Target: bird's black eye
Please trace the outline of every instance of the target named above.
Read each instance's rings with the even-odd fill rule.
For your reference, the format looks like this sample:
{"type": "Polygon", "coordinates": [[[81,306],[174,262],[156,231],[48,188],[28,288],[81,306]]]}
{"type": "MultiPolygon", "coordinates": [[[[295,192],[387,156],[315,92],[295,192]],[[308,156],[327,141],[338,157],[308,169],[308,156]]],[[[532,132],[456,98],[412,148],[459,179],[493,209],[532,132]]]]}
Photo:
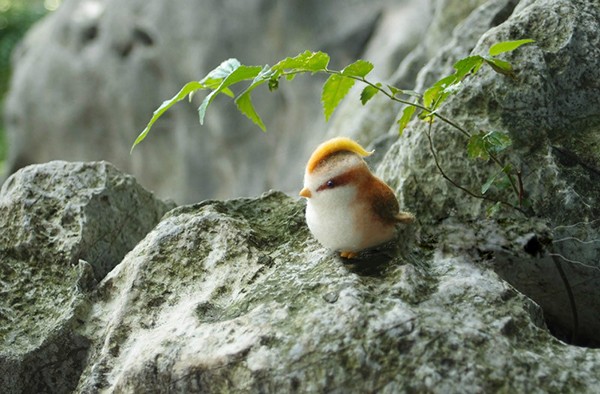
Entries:
{"type": "Polygon", "coordinates": [[[326,186],[329,188],[333,188],[335,185],[333,181],[334,180],[329,180],[326,182],[326,186]]]}

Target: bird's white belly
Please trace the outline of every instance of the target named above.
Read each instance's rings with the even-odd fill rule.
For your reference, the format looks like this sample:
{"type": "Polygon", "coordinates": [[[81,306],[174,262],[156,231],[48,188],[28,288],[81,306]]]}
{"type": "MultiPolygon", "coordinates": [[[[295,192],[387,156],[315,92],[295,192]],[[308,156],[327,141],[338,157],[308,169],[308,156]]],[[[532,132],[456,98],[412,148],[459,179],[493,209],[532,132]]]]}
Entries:
{"type": "Polygon", "coordinates": [[[362,236],[355,219],[355,215],[347,209],[343,209],[335,206],[321,207],[317,207],[309,201],[307,204],[306,215],[307,224],[314,237],[324,246],[334,250],[353,251],[357,251],[361,249],[362,236]]]}

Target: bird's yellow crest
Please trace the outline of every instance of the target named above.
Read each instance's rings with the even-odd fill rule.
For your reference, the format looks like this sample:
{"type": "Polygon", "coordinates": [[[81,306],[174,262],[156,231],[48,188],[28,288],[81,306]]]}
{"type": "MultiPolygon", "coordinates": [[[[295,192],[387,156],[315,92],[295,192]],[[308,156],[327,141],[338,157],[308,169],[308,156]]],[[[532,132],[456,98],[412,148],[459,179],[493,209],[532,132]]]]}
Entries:
{"type": "Polygon", "coordinates": [[[346,151],[353,152],[363,157],[371,155],[374,151],[366,151],[361,145],[349,138],[345,137],[337,137],[324,142],[317,147],[308,161],[306,169],[308,173],[311,173],[323,159],[335,153],[342,151],[346,151]]]}

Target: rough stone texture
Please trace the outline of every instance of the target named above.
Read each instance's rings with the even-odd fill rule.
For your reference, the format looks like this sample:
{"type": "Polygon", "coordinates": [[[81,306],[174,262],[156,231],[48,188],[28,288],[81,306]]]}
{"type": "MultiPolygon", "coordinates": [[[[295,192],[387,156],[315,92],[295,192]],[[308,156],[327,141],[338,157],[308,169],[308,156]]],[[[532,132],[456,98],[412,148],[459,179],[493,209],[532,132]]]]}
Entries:
{"type": "MultiPolygon", "coordinates": [[[[53,160],[107,160],[135,176],[145,186],[163,197],[182,202],[195,202],[205,198],[257,195],[272,187],[292,191],[301,185],[303,165],[313,146],[324,139],[325,124],[319,98],[323,80],[319,78],[299,78],[271,94],[262,89],[254,94],[256,105],[269,129],[267,136],[237,111],[231,100],[218,99],[211,106],[203,128],[198,123],[197,109],[201,93],[193,104],[180,103],[156,124],[148,140],[129,155],[131,144],[163,100],[172,97],[187,81],[200,79],[225,59],[236,57],[246,64],[270,64],[308,49],[331,53],[333,66],[342,67],[362,55],[380,20],[378,16],[384,8],[411,13],[427,6],[427,2],[408,2],[404,0],[304,1],[250,0],[246,1],[162,0],[69,0],[32,30],[15,57],[14,70],[5,116],[10,148],[7,166],[9,173],[25,165],[53,160]]],[[[397,34],[387,48],[414,46],[420,35],[397,34]]],[[[397,56],[381,50],[374,60],[384,70],[396,66],[397,56]]],[[[402,27],[402,34],[416,24],[426,26],[430,16],[421,12],[421,17],[402,27]]]]}
{"type": "MultiPolygon", "coordinates": [[[[348,265],[313,241],[304,223],[302,202],[274,191],[256,199],[209,201],[172,210],[98,285],[91,276],[93,260],[66,271],[57,267],[42,273],[51,279],[16,283],[9,293],[18,299],[36,300],[45,292],[56,291],[59,302],[43,309],[42,324],[33,312],[25,322],[13,318],[4,325],[16,333],[22,323],[32,331],[18,340],[42,343],[19,358],[8,345],[0,356],[1,368],[19,373],[0,373],[0,391],[12,393],[34,385],[37,391],[114,392],[475,392],[596,392],[599,386],[598,287],[598,164],[598,52],[600,11],[595,2],[579,0],[488,0],[454,29],[448,41],[421,70],[415,83],[419,90],[450,71],[455,60],[471,53],[485,53],[493,42],[532,36],[537,42],[504,57],[518,67],[515,81],[486,70],[464,81],[461,92],[446,103],[441,111],[472,130],[487,129],[509,132],[514,141],[512,160],[523,169],[525,188],[532,203],[528,216],[504,210],[493,219],[485,219],[485,204],[449,186],[434,166],[423,126],[414,122],[383,158],[377,172],[396,188],[404,206],[417,214],[418,224],[400,229],[398,239],[348,265]],[[558,267],[564,271],[578,308],[576,321],[558,267]],[[52,362],[37,375],[25,374],[18,367],[46,365],[43,360],[52,362]],[[45,287],[60,273],[61,286],[45,287]],[[568,345],[567,340],[590,348],[568,345]]],[[[437,121],[431,132],[441,162],[449,175],[467,187],[478,187],[494,169],[462,160],[466,140],[437,121]]],[[[67,240],[34,248],[9,249],[62,257],[67,240]]],[[[65,209],[51,210],[43,199],[27,206],[28,211],[42,210],[44,217],[61,217],[65,209]]],[[[39,270],[36,260],[30,259],[18,271],[39,270]]],[[[15,279],[2,273],[3,288],[15,279]]],[[[33,187],[29,200],[36,201],[39,190],[33,187]]],[[[79,257],[67,254],[64,261],[75,263],[79,257]]],[[[14,239],[1,235],[2,243],[14,239]]]]}
{"type": "MultiPolygon", "coordinates": [[[[457,29],[447,47],[425,67],[419,76],[419,90],[449,72],[454,61],[471,53],[485,54],[492,43],[529,36],[538,42],[506,56],[517,68],[517,79],[503,78],[487,67],[473,78],[465,79],[461,91],[444,105],[442,112],[470,130],[497,130],[509,133],[514,141],[514,161],[516,166],[522,168],[526,191],[532,203],[534,214],[551,218],[556,225],[598,217],[598,207],[589,203],[598,199],[598,134],[600,97],[597,81],[600,77],[597,65],[600,54],[596,44],[598,39],[598,10],[593,3],[582,1],[569,2],[554,0],[518,3],[510,0],[490,1],[475,12],[457,29]],[[508,18],[515,9],[508,21],[499,21],[498,17],[508,18]],[[559,198],[544,198],[558,193],[559,198]],[[536,21],[543,14],[544,23],[536,21]]],[[[421,208],[417,207],[421,216],[433,221],[445,218],[455,209],[459,215],[477,217],[482,212],[483,204],[476,210],[472,199],[458,198],[464,194],[443,180],[432,159],[426,136],[427,124],[414,122],[403,137],[397,140],[380,172],[397,180],[408,200],[422,202],[421,208]],[[428,180],[425,186],[420,180],[428,180]]],[[[447,173],[460,183],[473,189],[483,183],[494,167],[466,166],[456,158],[457,153],[466,153],[464,137],[442,122],[437,122],[432,129],[434,145],[439,148],[438,156],[447,173]]]]}
{"type": "Polygon", "coordinates": [[[109,163],[71,163],[56,161],[47,164],[26,167],[9,178],[0,191],[0,344],[0,391],[4,393],[13,392],[64,392],[72,390],[83,367],[89,345],[89,339],[77,333],[75,329],[86,315],[89,304],[87,296],[96,285],[154,226],[171,205],[159,201],[137,184],[133,177],[123,174],[109,163]]]}
{"type": "Polygon", "coordinates": [[[99,286],[97,301],[84,328],[94,344],[76,392],[333,392],[517,392],[591,390],[600,382],[596,373],[600,352],[569,346],[554,339],[544,327],[541,309],[489,270],[477,266],[472,257],[439,250],[434,252],[412,241],[412,229],[405,229],[394,248],[370,255],[354,265],[347,265],[313,241],[303,221],[303,204],[280,193],[269,193],[256,200],[241,199],[224,202],[210,202],[174,209],[99,286]]]}
{"type": "MultiPolygon", "coordinates": [[[[524,1],[499,0],[487,2],[457,27],[448,45],[424,67],[418,78],[417,91],[451,72],[451,64],[470,53],[485,54],[492,43],[511,39],[532,38],[537,41],[503,57],[517,67],[517,79],[504,78],[487,68],[465,81],[460,92],[445,103],[441,112],[471,130],[495,130],[509,133],[513,140],[511,162],[523,172],[524,188],[532,207],[527,216],[540,218],[536,231],[528,235],[542,239],[539,248],[526,258],[508,258],[501,253],[495,254],[496,268],[510,282],[542,305],[549,318],[557,316],[566,337],[597,333],[600,328],[597,300],[600,290],[593,284],[600,273],[597,253],[600,237],[599,224],[600,206],[597,202],[600,197],[600,151],[598,138],[600,129],[600,49],[600,10],[595,2],[550,0],[524,1]],[[557,263],[565,270],[579,310],[579,324],[575,323],[565,284],[556,268],[557,263]]],[[[442,178],[432,158],[426,133],[428,125],[414,121],[388,152],[378,172],[395,184],[405,206],[416,212],[422,223],[443,223],[450,218],[463,217],[463,232],[479,227],[477,238],[481,241],[489,231],[480,221],[469,221],[482,216],[489,205],[483,201],[470,198],[442,178]]],[[[475,163],[466,158],[466,138],[442,122],[435,122],[431,131],[440,164],[451,178],[472,190],[477,190],[498,168],[475,163]]],[[[505,232],[525,219],[522,215],[514,214],[514,221],[497,223],[505,232]]],[[[523,237],[529,232],[529,224],[520,230],[523,237]]],[[[499,251],[492,246],[492,250],[481,249],[482,254],[499,251]]],[[[442,225],[432,233],[444,233],[442,225]]],[[[593,334],[593,342],[598,343],[598,334],[593,334]]],[[[452,231],[459,231],[453,223],[452,231]]],[[[526,246],[528,238],[520,243],[526,246]]]]}

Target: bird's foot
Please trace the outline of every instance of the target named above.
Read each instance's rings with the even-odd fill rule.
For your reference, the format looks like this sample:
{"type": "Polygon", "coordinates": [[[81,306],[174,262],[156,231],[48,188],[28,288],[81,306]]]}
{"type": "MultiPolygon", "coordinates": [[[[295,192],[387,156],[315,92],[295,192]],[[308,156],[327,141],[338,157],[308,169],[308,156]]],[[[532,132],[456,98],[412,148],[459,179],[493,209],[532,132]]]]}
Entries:
{"type": "Polygon", "coordinates": [[[340,257],[348,259],[352,259],[356,257],[358,254],[358,253],[350,251],[341,251],[340,253],[340,257]]]}

